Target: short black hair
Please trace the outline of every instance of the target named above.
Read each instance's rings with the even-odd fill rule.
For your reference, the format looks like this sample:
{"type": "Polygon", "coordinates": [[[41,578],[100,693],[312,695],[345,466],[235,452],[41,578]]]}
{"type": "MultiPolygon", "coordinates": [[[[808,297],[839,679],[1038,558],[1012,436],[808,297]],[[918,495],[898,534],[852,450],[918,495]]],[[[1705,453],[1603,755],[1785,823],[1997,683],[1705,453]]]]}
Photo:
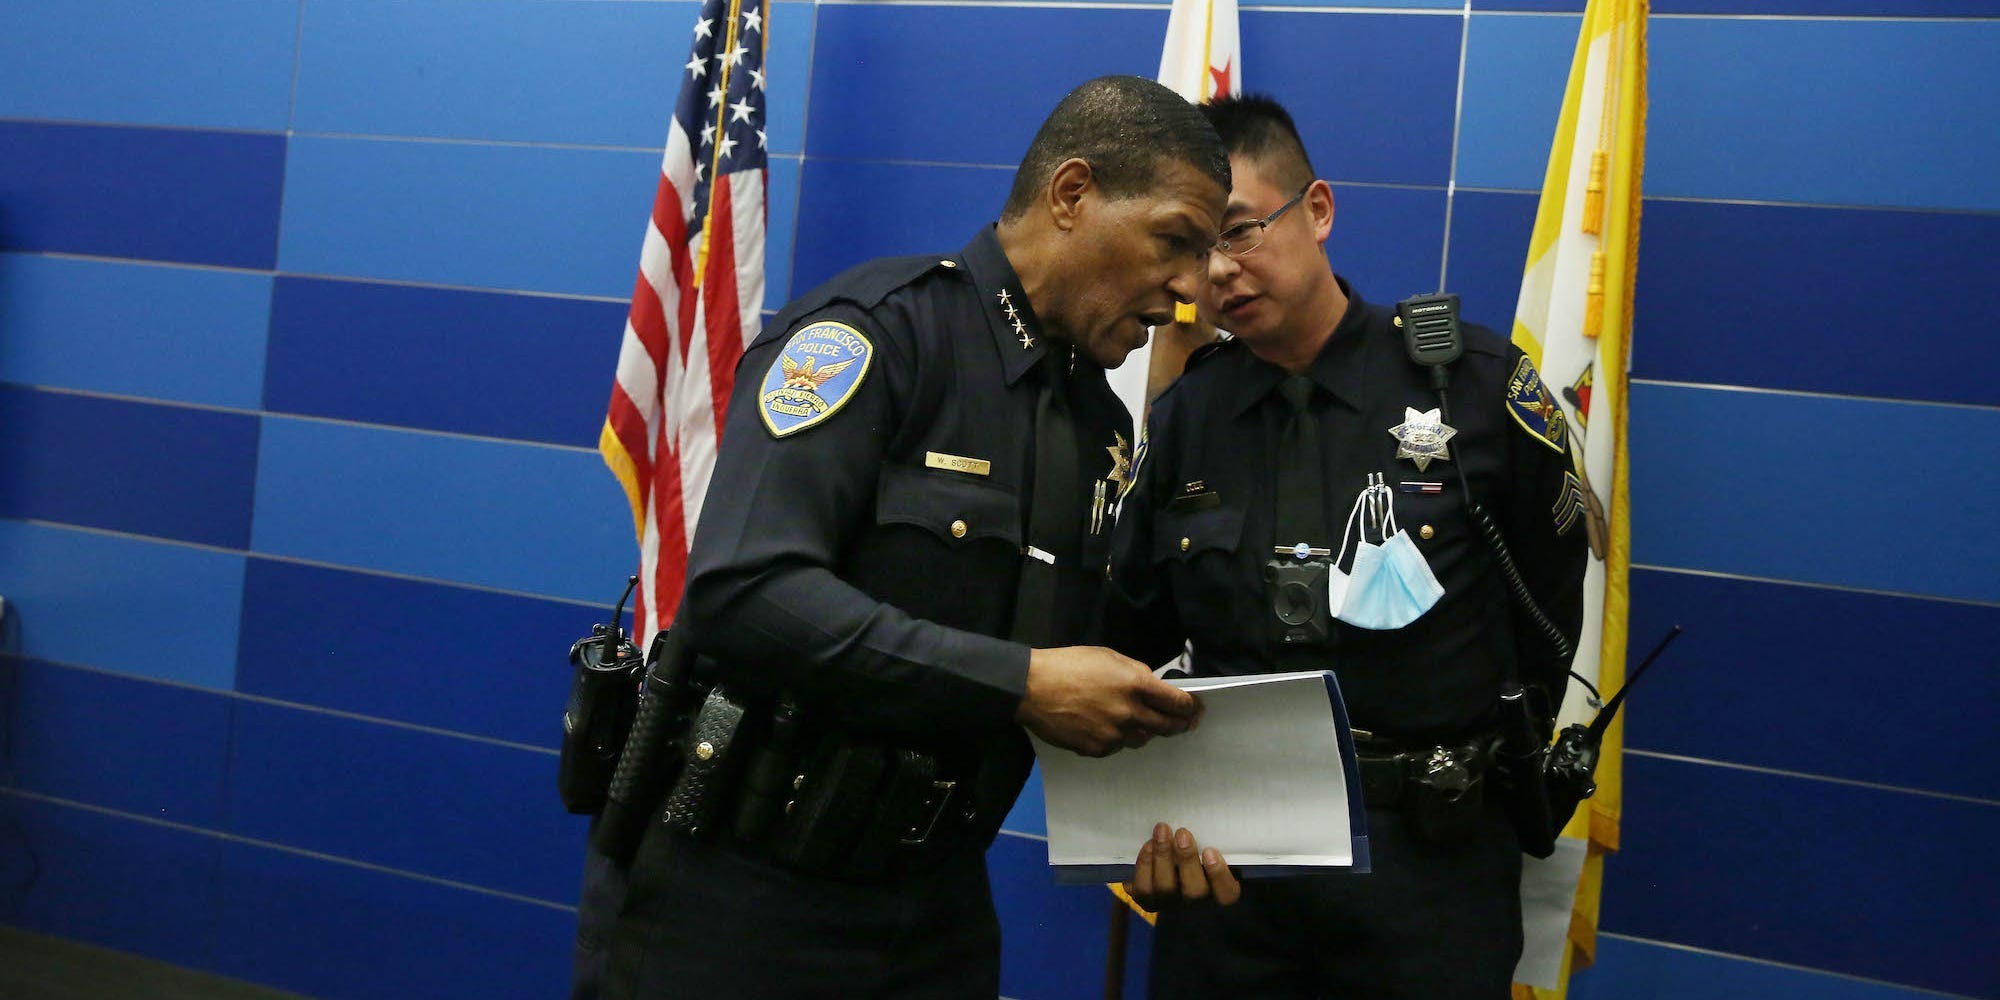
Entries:
{"type": "Polygon", "coordinates": [[[1275,99],[1259,94],[1243,94],[1220,98],[1199,108],[1221,138],[1228,154],[1254,160],[1269,171],[1272,179],[1282,188],[1302,188],[1318,178],[1291,116],[1275,99]]]}
{"type": "Polygon", "coordinates": [[[1164,159],[1186,163],[1228,190],[1231,184],[1228,157],[1215,131],[1192,103],[1157,82],[1133,76],[1108,76],[1090,80],[1068,93],[1053,109],[1032,140],[1022,160],[1002,214],[1007,220],[1019,217],[1031,207],[1059,165],[1071,158],[1081,158],[1090,165],[1096,185],[1110,198],[1127,198],[1153,189],[1157,182],[1156,166],[1164,159]]]}

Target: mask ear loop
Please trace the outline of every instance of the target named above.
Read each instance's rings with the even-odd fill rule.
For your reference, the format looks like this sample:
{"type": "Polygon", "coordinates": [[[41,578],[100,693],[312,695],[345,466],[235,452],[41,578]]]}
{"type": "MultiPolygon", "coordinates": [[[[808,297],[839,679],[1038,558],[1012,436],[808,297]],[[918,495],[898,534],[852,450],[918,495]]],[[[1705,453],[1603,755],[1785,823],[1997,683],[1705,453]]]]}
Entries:
{"type": "MultiPolygon", "coordinates": [[[[1336,570],[1345,559],[1348,551],[1348,541],[1357,526],[1356,521],[1362,514],[1364,503],[1368,501],[1372,489],[1372,485],[1359,493],[1343,528],[1342,544],[1332,564],[1336,570]]],[[[1365,523],[1359,527],[1365,532],[1365,523]]]]}
{"type": "Polygon", "coordinates": [[[1386,481],[1378,481],[1377,485],[1378,493],[1378,499],[1383,509],[1383,516],[1382,521],[1383,527],[1382,536],[1385,544],[1395,534],[1400,532],[1400,528],[1396,520],[1394,512],[1394,494],[1386,485],[1386,481]]]}

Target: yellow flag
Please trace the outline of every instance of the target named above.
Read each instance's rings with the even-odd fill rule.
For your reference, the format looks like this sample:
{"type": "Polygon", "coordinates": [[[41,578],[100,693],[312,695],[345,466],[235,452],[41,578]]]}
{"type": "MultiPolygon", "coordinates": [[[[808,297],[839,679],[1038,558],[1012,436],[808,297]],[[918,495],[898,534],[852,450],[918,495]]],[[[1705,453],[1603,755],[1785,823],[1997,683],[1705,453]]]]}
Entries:
{"type": "MultiPolygon", "coordinates": [[[[1570,447],[1586,489],[1591,547],[1585,586],[1585,616],[1574,669],[1608,695],[1623,685],[1627,626],[1629,543],[1626,395],[1631,313],[1641,199],[1646,99],[1646,0],[1589,0],[1581,25],[1528,252],[1512,336],[1560,396],[1571,423],[1570,447]]],[[[1567,935],[1556,935],[1542,964],[1554,973],[1531,986],[1516,985],[1516,997],[1545,1000],[1564,996],[1570,972],[1587,967],[1594,957],[1604,852],[1617,849],[1621,801],[1622,719],[1607,733],[1597,774],[1598,790],[1563,832],[1569,844],[1557,857],[1583,858],[1575,892],[1550,905],[1568,905],[1567,935]]],[[[1561,724],[1589,720],[1595,709],[1580,686],[1572,683],[1561,724]]],[[[1524,955],[1523,970],[1535,964],[1537,955],[1524,955]]]]}

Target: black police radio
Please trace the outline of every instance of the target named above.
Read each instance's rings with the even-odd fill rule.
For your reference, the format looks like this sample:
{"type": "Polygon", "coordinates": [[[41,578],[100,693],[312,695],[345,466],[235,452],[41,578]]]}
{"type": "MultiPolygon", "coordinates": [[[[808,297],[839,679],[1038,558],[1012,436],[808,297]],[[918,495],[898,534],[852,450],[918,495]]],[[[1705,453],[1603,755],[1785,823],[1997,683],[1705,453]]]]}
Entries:
{"type": "Polygon", "coordinates": [[[638,675],[643,660],[621,625],[624,605],[639,580],[632,575],[611,616],[611,622],[594,624],[591,634],[573,643],[568,658],[575,671],[562,722],[563,728],[558,770],[558,791],[567,812],[589,815],[601,810],[636,710],[638,675]]]}

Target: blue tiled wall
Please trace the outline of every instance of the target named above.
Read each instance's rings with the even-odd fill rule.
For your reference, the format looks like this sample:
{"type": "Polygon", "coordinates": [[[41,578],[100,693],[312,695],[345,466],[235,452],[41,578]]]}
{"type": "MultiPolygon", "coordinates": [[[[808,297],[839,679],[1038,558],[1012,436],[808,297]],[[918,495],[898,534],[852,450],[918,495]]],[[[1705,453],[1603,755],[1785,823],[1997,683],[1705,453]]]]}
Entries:
{"type": "MultiPolygon", "coordinates": [[[[557,996],[564,990],[583,825],[558,811],[551,788],[565,644],[602,614],[633,557],[622,497],[593,452],[665,128],[696,6],[691,0],[17,0],[0,7],[0,591],[12,609],[0,645],[0,920],[321,996],[557,996]]],[[[1987,0],[1654,0],[1650,133],[1632,387],[1633,633],[1690,632],[1631,710],[1624,847],[1608,869],[1599,967],[1578,978],[1578,998],[1998,996],[2000,737],[1986,719],[2000,699],[2000,539],[1984,503],[2000,483],[2000,355],[1986,346],[2000,311],[2000,5],[1987,0]]],[[[996,211],[1026,140],[1056,96],[1090,75],[1152,72],[1167,16],[1164,3],[778,3],[770,14],[770,308],[859,259],[959,246],[996,211]]],[[[1243,11],[1246,82],[1289,103],[1339,201],[1333,263],[1378,301],[1447,284],[1489,324],[1510,312],[1582,0],[1318,0],[1243,11]]],[[[1034,786],[989,858],[1008,939],[1003,991],[1022,1000],[1097,996],[1108,907],[1100,891],[1050,885],[1034,786]]]]}

